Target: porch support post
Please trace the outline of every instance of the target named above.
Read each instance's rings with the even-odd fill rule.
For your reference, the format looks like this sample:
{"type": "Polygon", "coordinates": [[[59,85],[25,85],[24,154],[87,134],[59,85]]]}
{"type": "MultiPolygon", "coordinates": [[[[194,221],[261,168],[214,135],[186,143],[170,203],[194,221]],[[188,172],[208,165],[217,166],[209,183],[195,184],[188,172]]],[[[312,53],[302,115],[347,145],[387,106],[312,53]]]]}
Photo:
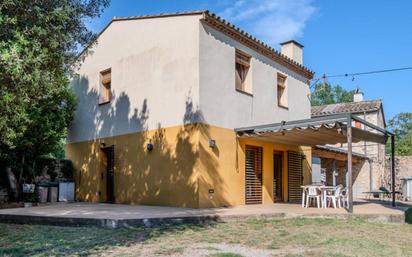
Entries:
{"type": "Polygon", "coordinates": [[[350,115],[348,116],[347,125],[347,144],[348,148],[347,155],[347,170],[348,174],[347,178],[348,194],[348,201],[349,199],[348,209],[349,213],[353,213],[353,200],[352,179],[352,116],[350,115]]]}
{"type": "Polygon", "coordinates": [[[395,138],[393,134],[390,136],[391,140],[391,168],[392,192],[392,206],[394,207],[396,206],[395,191],[395,154],[395,138]]]}
{"type": "Polygon", "coordinates": [[[333,159],[332,163],[333,171],[333,175],[332,173],[333,179],[333,186],[336,186],[336,172],[337,174],[336,167],[336,159],[333,159]]]}

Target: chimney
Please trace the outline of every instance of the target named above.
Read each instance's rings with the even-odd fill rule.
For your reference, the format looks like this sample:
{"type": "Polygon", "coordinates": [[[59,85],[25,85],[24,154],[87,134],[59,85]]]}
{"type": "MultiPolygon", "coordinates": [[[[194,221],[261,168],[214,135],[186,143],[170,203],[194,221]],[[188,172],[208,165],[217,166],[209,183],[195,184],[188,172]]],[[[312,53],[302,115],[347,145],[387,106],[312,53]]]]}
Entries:
{"type": "Polygon", "coordinates": [[[359,87],[357,88],[356,89],[353,96],[353,101],[356,102],[360,102],[364,100],[364,94],[360,89],[359,87]]]}
{"type": "Polygon", "coordinates": [[[286,56],[290,58],[300,64],[303,65],[303,52],[302,50],[304,46],[296,41],[294,40],[290,40],[282,43],[280,43],[281,47],[281,53],[286,56]]]}

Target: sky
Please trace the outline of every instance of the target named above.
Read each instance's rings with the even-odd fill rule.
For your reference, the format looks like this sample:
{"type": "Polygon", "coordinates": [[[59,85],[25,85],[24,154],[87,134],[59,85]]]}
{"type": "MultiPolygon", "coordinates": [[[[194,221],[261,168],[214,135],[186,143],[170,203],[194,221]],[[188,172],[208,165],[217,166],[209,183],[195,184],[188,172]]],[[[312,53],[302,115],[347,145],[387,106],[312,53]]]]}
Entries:
{"type": "MultiPolygon", "coordinates": [[[[198,0],[112,0],[110,7],[105,9],[101,17],[88,21],[88,27],[95,32],[99,32],[114,17],[134,16],[152,14],[199,10],[210,10],[275,48],[280,50],[279,43],[291,39],[296,40],[304,45],[304,65],[315,72],[315,79],[325,74],[330,75],[343,74],[408,67],[412,67],[412,1],[406,0],[389,1],[385,0],[348,0],[342,1],[320,0],[218,0],[214,1],[198,0]]],[[[326,80],[333,84],[338,84],[348,90],[358,87],[365,93],[365,100],[378,99],[383,99],[386,120],[401,112],[412,112],[412,70],[401,71],[350,77],[331,77],[326,80]]]]}

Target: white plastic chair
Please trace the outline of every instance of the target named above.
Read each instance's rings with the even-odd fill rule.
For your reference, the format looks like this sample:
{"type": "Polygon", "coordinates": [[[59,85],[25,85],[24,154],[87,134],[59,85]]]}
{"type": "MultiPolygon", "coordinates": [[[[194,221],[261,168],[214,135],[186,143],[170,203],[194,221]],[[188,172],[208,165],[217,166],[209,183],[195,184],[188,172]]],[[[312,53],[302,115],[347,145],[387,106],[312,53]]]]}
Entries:
{"type": "Polygon", "coordinates": [[[321,200],[321,191],[319,187],[315,186],[309,186],[306,193],[306,208],[308,208],[310,200],[316,199],[317,204],[317,208],[320,208],[321,200]]]}
{"type": "Polygon", "coordinates": [[[305,200],[307,192],[307,187],[303,187],[302,190],[302,208],[306,207],[305,206],[305,200]]]}
{"type": "Polygon", "coordinates": [[[341,194],[340,199],[342,203],[342,205],[344,208],[348,206],[349,206],[349,201],[347,188],[344,188],[341,190],[341,194]]]}
{"type": "Polygon", "coordinates": [[[341,187],[340,185],[336,187],[333,194],[329,195],[326,195],[326,202],[327,204],[329,200],[329,206],[331,201],[333,204],[333,206],[336,210],[336,207],[341,208],[341,195],[342,185],[341,187]]]}

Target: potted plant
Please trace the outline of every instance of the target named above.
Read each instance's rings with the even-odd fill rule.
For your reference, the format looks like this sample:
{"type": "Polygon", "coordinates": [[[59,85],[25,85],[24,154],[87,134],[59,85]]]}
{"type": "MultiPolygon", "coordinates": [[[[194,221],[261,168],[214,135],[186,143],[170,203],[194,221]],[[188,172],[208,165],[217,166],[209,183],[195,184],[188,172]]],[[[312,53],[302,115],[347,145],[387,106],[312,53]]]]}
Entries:
{"type": "Polygon", "coordinates": [[[34,193],[25,193],[24,196],[24,207],[26,208],[34,206],[37,201],[36,193],[32,192],[34,193]]]}

